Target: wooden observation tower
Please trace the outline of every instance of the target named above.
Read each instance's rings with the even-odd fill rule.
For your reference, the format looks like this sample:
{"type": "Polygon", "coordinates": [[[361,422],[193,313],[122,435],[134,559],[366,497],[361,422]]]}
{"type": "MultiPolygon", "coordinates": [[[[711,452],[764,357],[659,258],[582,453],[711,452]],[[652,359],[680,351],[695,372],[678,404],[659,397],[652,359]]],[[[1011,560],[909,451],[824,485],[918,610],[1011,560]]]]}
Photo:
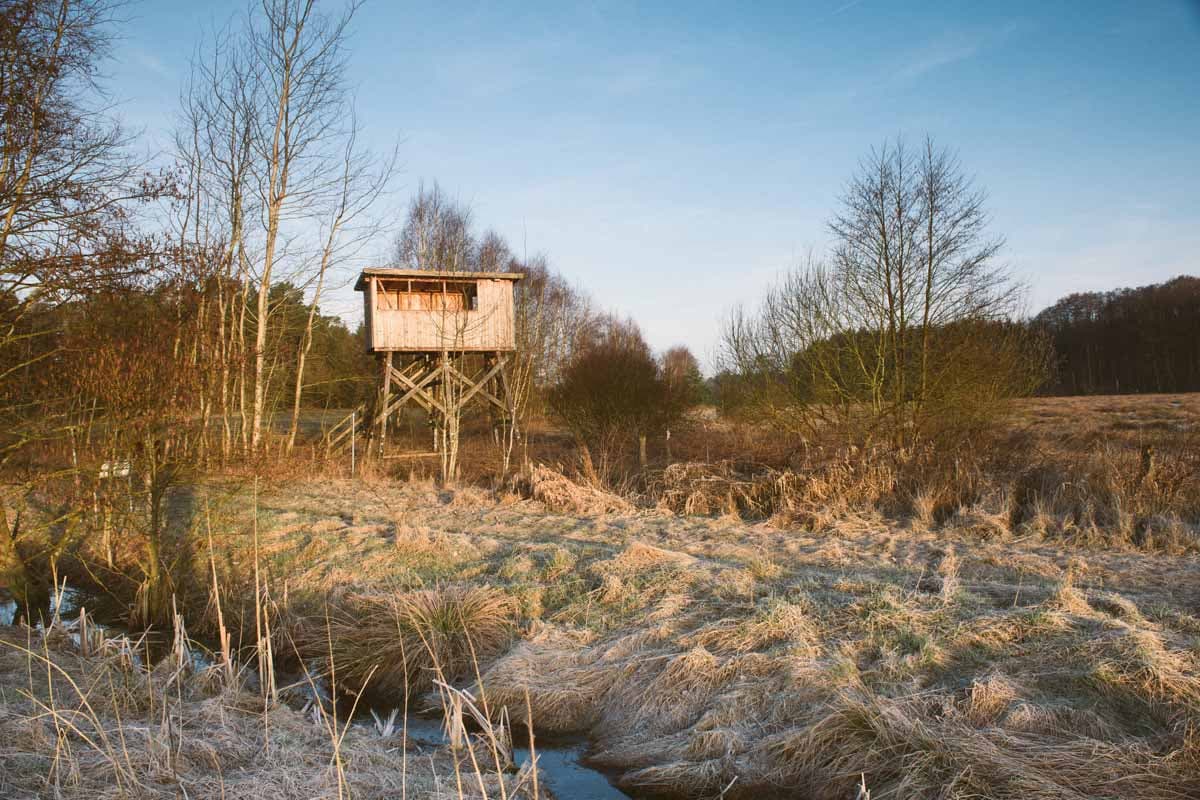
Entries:
{"type": "Polygon", "coordinates": [[[463,409],[475,400],[490,406],[499,424],[511,424],[512,413],[506,370],[515,348],[514,288],[522,273],[456,272],[376,268],[362,271],[354,288],[364,293],[364,318],[368,351],[376,355],[380,365],[379,392],[371,423],[379,442],[379,454],[384,453],[389,418],[411,401],[426,411],[435,430],[435,448],[442,432],[456,430],[463,409]]]}

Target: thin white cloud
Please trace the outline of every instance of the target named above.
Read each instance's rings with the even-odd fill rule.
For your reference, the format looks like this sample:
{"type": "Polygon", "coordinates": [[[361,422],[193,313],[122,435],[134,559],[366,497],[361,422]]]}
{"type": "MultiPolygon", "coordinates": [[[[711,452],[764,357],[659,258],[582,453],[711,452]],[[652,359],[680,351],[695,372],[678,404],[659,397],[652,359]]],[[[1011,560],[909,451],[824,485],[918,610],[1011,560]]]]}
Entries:
{"type": "Polygon", "coordinates": [[[139,66],[145,71],[162,78],[172,78],[173,74],[161,59],[149,52],[139,47],[133,47],[130,52],[133,62],[139,66]]]}
{"type": "Polygon", "coordinates": [[[1010,23],[998,28],[989,30],[953,30],[931,38],[917,46],[897,50],[888,54],[874,71],[848,86],[841,93],[844,99],[852,101],[881,92],[911,85],[933,73],[968,61],[1008,40],[1023,27],[1017,23],[1010,23]]]}
{"type": "Polygon", "coordinates": [[[581,88],[587,91],[600,93],[611,98],[624,98],[677,90],[702,77],[702,72],[694,66],[685,66],[673,60],[655,55],[616,58],[600,65],[594,74],[583,77],[580,81],[581,88]]]}
{"type": "Polygon", "coordinates": [[[839,15],[861,4],[865,0],[851,0],[843,4],[828,14],[825,19],[839,15]]]}
{"type": "Polygon", "coordinates": [[[979,31],[952,31],[930,40],[919,47],[907,51],[893,63],[881,82],[891,85],[914,83],[936,71],[971,60],[980,54],[1005,42],[1021,29],[1021,24],[1011,22],[999,28],[979,31]]]}
{"type": "Polygon", "coordinates": [[[913,82],[934,71],[973,58],[981,49],[984,43],[981,38],[972,40],[948,41],[935,42],[910,55],[902,65],[892,73],[893,80],[903,83],[913,82]]]}

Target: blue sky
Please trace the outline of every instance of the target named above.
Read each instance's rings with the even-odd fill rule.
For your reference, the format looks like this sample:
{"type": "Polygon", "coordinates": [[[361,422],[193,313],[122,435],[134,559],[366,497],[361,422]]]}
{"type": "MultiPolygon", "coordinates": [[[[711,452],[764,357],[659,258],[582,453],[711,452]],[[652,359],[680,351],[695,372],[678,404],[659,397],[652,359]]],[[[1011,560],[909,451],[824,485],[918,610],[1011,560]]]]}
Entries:
{"type": "MultiPolygon", "coordinates": [[[[894,2],[875,0],[768,3],[415,4],[368,0],[353,26],[351,76],[366,137],[381,150],[400,139],[399,203],[423,179],[436,179],[518,249],[546,253],[555,267],[590,292],[598,304],[635,317],[657,349],[685,342],[705,361],[717,342],[720,321],[733,303],[753,301],[773,278],[811,249],[819,253],[829,244],[825,225],[860,157],[887,138],[932,136],[953,149],[989,196],[995,231],[1008,239],[1003,258],[1031,288],[1031,311],[1069,292],[1145,284],[1200,269],[1200,4],[1191,0],[1128,2],[894,2]]],[[[141,0],[129,8],[110,85],[126,120],[145,129],[150,145],[165,142],[198,37],[245,6],[241,1],[197,4],[141,0]]],[[[358,298],[346,287],[327,305],[353,319],[358,298]]]]}

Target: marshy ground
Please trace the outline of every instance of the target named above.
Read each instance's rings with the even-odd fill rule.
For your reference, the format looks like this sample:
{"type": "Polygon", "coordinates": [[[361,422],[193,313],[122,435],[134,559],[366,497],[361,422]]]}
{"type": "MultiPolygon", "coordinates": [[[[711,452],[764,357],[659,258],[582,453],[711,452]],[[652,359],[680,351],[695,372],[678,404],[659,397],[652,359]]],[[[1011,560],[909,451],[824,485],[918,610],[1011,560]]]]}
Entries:
{"type": "Polygon", "coordinates": [[[1200,793],[1195,726],[1200,720],[1200,586],[1195,555],[1076,548],[1007,532],[1007,521],[976,513],[942,526],[905,525],[870,516],[845,518],[818,530],[790,529],[727,518],[685,518],[654,511],[582,517],[548,513],[532,500],[498,504],[473,491],[331,483],[294,485],[262,497],[263,550],[279,575],[292,575],[296,585],[341,592],[352,607],[356,597],[449,584],[488,585],[515,599],[521,635],[482,675],[491,700],[522,720],[528,688],[535,730],[585,732],[595,739],[594,761],[619,771],[620,785],[709,795],[727,786],[774,787],[804,796],[849,798],[864,771],[877,796],[1090,796],[1187,797],[1200,793]]]}
{"type": "MultiPolygon", "coordinates": [[[[1200,798],[1200,585],[1195,522],[1157,512],[1141,539],[1095,527],[1100,516],[1078,513],[1076,494],[1034,498],[1032,512],[1013,513],[1014,491],[986,493],[943,514],[919,506],[904,516],[852,505],[756,520],[729,513],[689,516],[632,502],[535,470],[530,496],[471,487],[448,491],[423,481],[304,479],[259,486],[221,481],[191,488],[188,502],[199,562],[244,587],[256,563],[273,599],[278,637],[302,661],[321,664],[377,708],[437,706],[430,676],[438,675],[485,698],[490,716],[530,723],[539,734],[580,734],[591,740],[590,761],[635,796],[853,798],[864,779],[872,798],[1200,798]]],[[[1020,424],[1044,427],[1030,461],[1101,438],[1137,464],[1140,444],[1130,429],[1186,434],[1200,417],[1195,397],[1027,402],[1020,424]]],[[[265,768],[250,751],[238,761],[266,785],[286,787],[284,796],[338,796],[328,777],[329,744],[310,743],[324,758],[286,756],[321,731],[301,718],[302,735],[283,722],[273,732],[289,766],[265,768]]],[[[484,787],[446,782],[453,758],[443,753],[423,762],[427,776],[407,787],[406,796],[501,796],[497,777],[484,787]]],[[[0,754],[9,787],[16,769],[42,769],[55,734],[46,718],[33,723],[5,688],[5,725],[37,727],[40,757],[0,754]]],[[[351,769],[394,770],[397,751],[349,737],[351,769]]],[[[355,797],[391,797],[396,785],[352,777],[355,797]]],[[[213,698],[196,700],[197,725],[210,730],[224,707],[213,698]]],[[[25,680],[26,661],[10,652],[4,670],[25,680]]],[[[1185,481],[1180,509],[1196,501],[1185,481]]],[[[533,790],[509,781],[510,797],[533,790]]]]}

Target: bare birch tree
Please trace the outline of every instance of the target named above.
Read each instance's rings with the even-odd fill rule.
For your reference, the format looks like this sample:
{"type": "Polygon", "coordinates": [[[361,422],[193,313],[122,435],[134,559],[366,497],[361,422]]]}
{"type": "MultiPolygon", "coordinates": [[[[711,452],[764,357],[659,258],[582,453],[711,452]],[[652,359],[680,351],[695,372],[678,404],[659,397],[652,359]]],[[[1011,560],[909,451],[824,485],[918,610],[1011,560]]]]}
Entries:
{"type": "Polygon", "coordinates": [[[370,153],[359,149],[357,123],[352,114],[344,152],[338,192],[331,205],[323,244],[320,251],[314,288],[304,330],[298,350],[291,419],[286,450],[292,451],[298,433],[304,381],[306,359],[312,347],[314,323],[330,269],[337,262],[353,255],[361,245],[372,239],[379,229],[378,221],[363,219],[387,187],[395,171],[396,150],[384,161],[378,161],[370,153]]]}
{"type": "MultiPolygon", "coordinates": [[[[410,201],[404,225],[397,238],[394,248],[393,259],[397,265],[413,269],[452,271],[477,271],[475,239],[472,230],[472,215],[469,207],[458,203],[446,195],[435,180],[429,187],[420,182],[417,192],[410,201]]],[[[494,256],[495,241],[491,245],[494,256]]]]}
{"type": "Polygon", "coordinates": [[[267,345],[270,322],[270,292],[289,223],[304,219],[329,191],[338,174],[339,160],[330,152],[344,137],[348,95],[345,80],[347,28],[358,5],[351,5],[338,17],[328,18],[315,11],[315,0],[263,0],[260,12],[250,18],[245,39],[253,84],[247,91],[261,110],[253,118],[251,180],[261,205],[262,255],[252,270],[255,282],[255,329],[250,449],[256,452],[261,444],[267,395],[267,345]]]}
{"type": "Polygon", "coordinates": [[[273,323],[274,304],[288,298],[271,290],[283,280],[313,290],[319,303],[331,270],[362,235],[356,224],[382,190],[394,164],[377,174],[374,161],[357,149],[357,132],[345,78],[347,31],[358,5],[354,1],[333,17],[318,11],[314,0],[263,0],[254,4],[240,28],[218,34],[213,49],[199,58],[185,106],[185,128],[200,131],[194,149],[204,164],[201,187],[219,219],[223,251],[221,277],[217,284],[223,371],[220,386],[223,452],[228,452],[231,437],[228,423],[235,404],[241,417],[242,446],[252,453],[260,450],[272,407],[282,399],[271,387],[282,359],[296,358],[298,375],[290,393],[293,419],[285,445],[290,449],[294,441],[303,389],[304,362],[311,347],[312,310],[298,349],[287,354],[276,353],[281,338],[273,323]]]}
{"type": "Polygon", "coordinates": [[[249,185],[255,113],[249,67],[239,38],[227,29],[216,36],[210,51],[198,55],[183,101],[183,117],[177,137],[177,156],[183,163],[195,162],[194,179],[188,189],[220,249],[213,280],[216,322],[217,397],[213,399],[221,418],[221,457],[229,458],[234,444],[231,421],[235,411],[240,419],[239,431],[244,447],[248,442],[248,417],[246,399],[246,331],[250,257],[249,226],[259,212],[249,185]]]}

